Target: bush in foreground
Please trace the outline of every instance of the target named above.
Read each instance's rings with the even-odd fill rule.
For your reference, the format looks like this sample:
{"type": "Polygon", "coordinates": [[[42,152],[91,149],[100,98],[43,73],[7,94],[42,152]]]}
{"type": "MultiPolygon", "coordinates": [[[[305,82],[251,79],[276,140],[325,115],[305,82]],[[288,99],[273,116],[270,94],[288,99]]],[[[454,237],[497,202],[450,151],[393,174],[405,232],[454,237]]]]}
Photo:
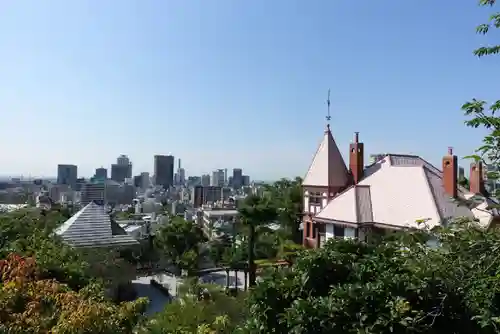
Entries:
{"type": "Polygon", "coordinates": [[[251,294],[249,316],[242,330],[248,333],[449,333],[497,333],[500,323],[500,231],[484,231],[473,226],[458,225],[435,233],[442,247],[432,248],[425,245],[423,236],[416,233],[405,234],[400,239],[373,245],[353,240],[334,240],[321,250],[304,252],[290,269],[283,268],[272,270],[251,294]]]}
{"type": "Polygon", "coordinates": [[[77,292],[53,279],[41,279],[39,270],[34,259],[22,257],[11,253],[6,259],[0,261],[0,333],[126,333],[131,333],[139,320],[147,302],[143,298],[134,302],[122,303],[118,305],[105,300],[100,288],[89,285],[77,292]]]}

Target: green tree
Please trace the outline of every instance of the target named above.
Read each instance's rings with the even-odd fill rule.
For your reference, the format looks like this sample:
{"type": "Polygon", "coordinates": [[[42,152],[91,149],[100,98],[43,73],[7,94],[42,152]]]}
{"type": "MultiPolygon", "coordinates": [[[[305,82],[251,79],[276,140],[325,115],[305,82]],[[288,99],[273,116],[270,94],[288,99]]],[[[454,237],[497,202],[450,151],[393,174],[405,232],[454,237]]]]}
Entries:
{"type": "Polygon", "coordinates": [[[209,241],[208,245],[209,249],[210,257],[214,264],[220,264],[223,260],[224,254],[233,247],[231,237],[226,234],[224,234],[218,238],[209,241]]]}
{"type": "Polygon", "coordinates": [[[277,215],[276,208],[272,206],[268,198],[262,197],[255,195],[248,195],[245,199],[242,205],[238,210],[241,221],[248,229],[248,257],[249,279],[249,285],[253,287],[256,283],[255,249],[256,239],[257,235],[256,231],[259,226],[271,223],[275,220],[277,215]]]}
{"type": "Polygon", "coordinates": [[[174,217],[171,222],[161,227],[157,233],[154,241],[157,247],[162,250],[165,255],[177,266],[183,269],[193,270],[192,266],[194,263],[193,257],[198,258],[200,244],[205,241],[203,233],[199,227],[194,222],[188,221],[178,217],[174,217]]]}
{"type": "Polygon", "coordinates": [[[119,285],[127,284],[135,275],[135,269],[115,252],[109,250],[91,249],[75,249],[66,244],[53,233],[54,229],[67,219],[58,208],[43,213],[35,207],[8,213],[0,214],[0,259],[6,258],[8,254],[13,253],[32,258],[36,261],[41,279],[54,279],[61,283],[67,284],[72,290],[78,291],[96,280],[101,283],[102,288],[115,292],[119,285]]]}
{"type": "Polygon", "coordinates": [[[500,258],[496,252],[500,241],[500,231],[484,231],[470,224],[451,224],[449,228],[433,232],[432,236],[440,242],[440,248],[431,248],[423,243],[431,237],[420,232],[408,233],[376,245],[354,240],[330,240],[323,249],[303,251],[291,269],[273,269],[255,288],[250,297],[250,313],[242,331],[250,333],[401,333],[498,333],[500,310],[500,279],[499,272],[500,258]]]}
{"type": "MultiPolygon", "coordinates": [[[[466,122],[467,126],[475,128],[481,127],[486,129],[488,133],[483,140],[483,145],[476,150],[476,154],[468,157],[496,166],[500,166],[500,117],[496,114],[500,109],[500,99],[488,105],[486,101],[474,98],[473,100],[462,105],[462,109],[469,118],[466,122]]],[[[490,15],[488,22],[480,25],[476,29],[477,33],[485,35],[492,30],[500,28],[500,13],[496,12],[490,15]]],[[[500,54],[500,45],[481,46],[473,52],[475,56],[481,57],[500,54]]],[[[493,7],[497,0],[479,0],[480,6],[488,6],[493,7]]],[[[491,179],[499,179],[500,173],[495,171],[490,171],[488,177],[491,179]]],[[[496,197],[500,197],[500,190],[497,190],[496,197]]]]}
{"type": "Polygon", "coordinates": [[[460,177],[458,180],[458,184],[463,187],[467,189],[469,189],[470,186],[469,181],[466,177],[460,177]]]}
{"type": "Polygon", "coordinates": [[[193,292],[193,286],[186,290],[174,301],[168,304],[163,311],[152,318],[140,332],[145,334],[164,333],[233,333],[237,325],[241,324],[245,318],[246,312],[246,295],[242,293],[235,297],[228,296],[223,292],[219,286],[207,284],[200,284],[194,287],[197,291],[193,292]],[[201,300],[198,298],[206,288],[208,292],[208,297],[201,300]]]}
{"type": "Polygon", "coordinates": [[[303,212],[303,201],[302,180],[299,176],[292,180],[283,178],[267,186],[267,194],[277,209],[278,215],[278,220],[281,226],[287,234],[287,237],[297,243],[301,243],[302,236],[299,228],[303,212]]]}

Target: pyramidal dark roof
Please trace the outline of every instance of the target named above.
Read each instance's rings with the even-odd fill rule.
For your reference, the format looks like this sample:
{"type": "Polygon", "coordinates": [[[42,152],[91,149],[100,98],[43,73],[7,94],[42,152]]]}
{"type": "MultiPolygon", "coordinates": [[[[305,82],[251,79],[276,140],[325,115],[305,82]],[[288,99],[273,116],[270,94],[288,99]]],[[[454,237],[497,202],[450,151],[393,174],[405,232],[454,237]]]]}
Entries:
{"type": "Polygon", "coordinates": [[[56,230],[56,234],[60,236],[64,241],[74,247],[102,247],[125,246],[138,244],[137,240],[130,236],[117,224],[111,221],[110,217],[103,206],[91,202],[66,221],[56,230]],[[123,230],[118,233],[117,229],[123,230]]]}

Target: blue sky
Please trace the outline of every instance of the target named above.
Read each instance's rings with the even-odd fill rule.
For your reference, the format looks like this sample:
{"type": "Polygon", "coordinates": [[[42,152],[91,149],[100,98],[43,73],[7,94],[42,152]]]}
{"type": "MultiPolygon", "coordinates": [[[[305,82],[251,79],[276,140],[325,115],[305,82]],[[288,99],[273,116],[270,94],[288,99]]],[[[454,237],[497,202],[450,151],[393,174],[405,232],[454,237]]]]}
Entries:
{"type": "Polygon", "coordinates": [[[468,155],[480,143],[482,131],[464,128],[460,104],[472,97],[493,100],[498,90],[492,71],[499,68],[494,59],[477,60],[471,51],[489,38],[474,34],[475,26],[487,18],[490,11],[476,7],[476,0],[382,0],[378,1],[290,0],[197,0],[21,1],[7,0],[0,3],[0,143],[0,174],[55,175],[57,163],[77,163],[81,175],[90,176],[95,168],[113,163],[119,154],[128,154],[134,164],[134,172],[152,171],[153,154],[172,154],[181,159],[190,176],[220,168],[242,167],[245,172],[258,179],[304,175],[323,133],[327,90],[332,90],[332,131],[341,150],[346,154],[353,131],[359,131],[367,153],[388,152],[418,154],[437,164],[450,145],[459,156],[468,155]]]}

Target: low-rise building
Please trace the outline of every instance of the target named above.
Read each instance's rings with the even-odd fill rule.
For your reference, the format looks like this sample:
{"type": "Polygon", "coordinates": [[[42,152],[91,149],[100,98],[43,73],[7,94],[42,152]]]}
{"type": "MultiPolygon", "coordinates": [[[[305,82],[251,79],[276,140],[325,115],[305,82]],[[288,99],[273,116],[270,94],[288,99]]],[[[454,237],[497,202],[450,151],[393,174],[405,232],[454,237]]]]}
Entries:
{"type": "Polygon", "coordinates": [[[235,223],[237,222],[238,212],[237,210],[229,209],[219,209],[206,208],[202,210],[201,221],[202,219],[201,225],[206,235],[210,238],[214,238],[219,236],[224,233],[230,233],[235,223]]]}

